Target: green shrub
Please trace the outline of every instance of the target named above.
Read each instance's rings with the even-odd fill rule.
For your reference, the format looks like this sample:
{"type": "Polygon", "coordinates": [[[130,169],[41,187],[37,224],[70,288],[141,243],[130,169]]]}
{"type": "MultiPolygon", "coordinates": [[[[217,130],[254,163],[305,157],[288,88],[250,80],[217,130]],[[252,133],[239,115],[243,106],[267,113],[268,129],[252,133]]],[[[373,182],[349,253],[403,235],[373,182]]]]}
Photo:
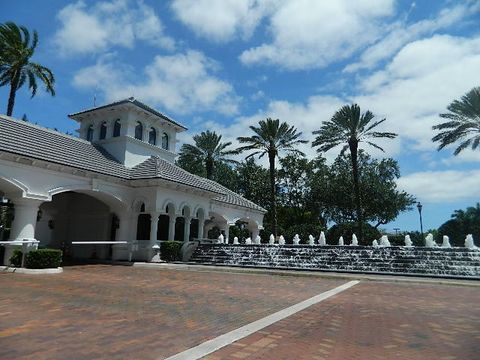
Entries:
{"type": "Polygon", "coordinates": [[[161,259],[165,260],[166,261],[180,261],[181,259],[181,251],[180,251],[183,244],[182,242],[176,241],[163,241],[165,242],[161,242],[161,259]]]}
{"type": "Polygon", "coordinates": [[[12,256],[10,257],[9,262],[12,266],[16,267],[20,267],[21,266],[22,256],[22,251],[18,249],[14,249],[13,252],[12,256]]]}
{"type": "MultiPolygon", "coordinates": [[[[346,245],[350,245],[352,236],[353,232],[358,236],[357,228],[357,224],[352,222],[347,223],[343,223],[332,226],[327,232],[326,237],[328,245],[337,245],[340,236],[343,236],[346,245]]],[[[381,233],[375,228],[366,222],[363,227],[364,235],[364,240],[362,241],[358,239],[360,245],[371,245],[373,240],[381,238],[381,233]]]]}
{"type": "Polygon", "coordinates": [[[37,250],[33,250],[26,254],[25,259],[25,267],[34,269],[53,268],[60,267],[62,260],[62,251],[57,249],[39,249],[37,250]]]}

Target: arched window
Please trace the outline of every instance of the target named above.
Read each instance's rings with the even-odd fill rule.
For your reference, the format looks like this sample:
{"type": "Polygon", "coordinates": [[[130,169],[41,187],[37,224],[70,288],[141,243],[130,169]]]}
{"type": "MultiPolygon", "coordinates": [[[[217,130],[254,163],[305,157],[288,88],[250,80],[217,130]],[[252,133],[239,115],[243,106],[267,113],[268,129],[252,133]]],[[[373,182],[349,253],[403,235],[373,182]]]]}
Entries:
{"type": "Polygon", "coordinates": [[[140,212],[143,213],[145,212],[145,203],[142,203],[140,207],[140,212]]]}
{"type": "Polygon", "coordinates": [[[100,131],[100,135],[99,139],[102,140],[106,138],[107,128],[106,122],[104,122],[101,124],[100,131]]]}
{"type": "Polygon", "coordinates": [[[169,148],[169,138],[167,134],[165,133],[163,133],[162,138],[162,148],[166,150],[170,149],[169,148]]]}
{"type": "Polygon", "coordinates": [[[135,138],[141,140],[143,139],[143,125],[139,122],[137,122],[137,124],[135,128],[135,138]]]}
{"type": "Polygon", "coordinates": [[[93,139],[93,127],[94,126],[90,125],[87,130],[87,133],[86,138],[88,141],[92,141],[93,139]]]}
{"type": "Polygon", "coordinates": [[[121,126],[120,121],[121,120],[117,119],[114,124],[113,131],[113,137],[119,137],[120,135],[121,126]]]}
{"type": "Polygon", "coordinates": [[[149,144],[156,145],[156,131],[153,127],[150,129],[149,136],[149,144]]]}

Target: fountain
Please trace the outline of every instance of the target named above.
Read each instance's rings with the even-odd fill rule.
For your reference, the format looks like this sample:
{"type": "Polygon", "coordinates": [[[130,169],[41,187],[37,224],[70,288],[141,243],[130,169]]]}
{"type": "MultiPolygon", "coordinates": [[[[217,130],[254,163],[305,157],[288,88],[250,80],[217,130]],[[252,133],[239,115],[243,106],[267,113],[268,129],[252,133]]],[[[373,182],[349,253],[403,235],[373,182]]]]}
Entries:
{"type": "Polygon", "coordinates": [[[218,238],[218,242],[219,244],[223,244],[224,242],[224,238],[223,234],[220,234],[218,238]]]}
{"type": "Polygon", "coordinates": [[[338,243],[339,246],[344,246],[344,241],[343,236],[340,236],[338,243]]]}
{"type": "Polygon", "coordinates": [[[309,245],[313,246],[315,244],[315,240],[313,236],[310,234],[309,237],[309,245]]]}
{"type": "MultiPolygon", "coordinates": [[[[311,237],[309,236],[306,244],[300,244],[300,238],[297,233],[294,239],[295,245],[286,244],[283,236],[278,237],[280,246],[272,246],[268,244],[249,246],[252,242],[252,238],[247,238],[244,243],[234,246],[222,244],[216,244],[200,243],[190,260],[197,263],[231,266],[239,266],[284,269],[297,269],[326,271],[372,273],[407,274],[426,276],[456,277],[480,279],[480,250],[475,245],[471,233],[465,238],[465,247],[456,247],[446,248],[447,241],[444,237],[443,247],[413,247],[410,237],[405,237],[405,246],[389,246],[390,242],[386,236],[372,242],[372,246],[311,246],[311,237]]],[[[339,238],[339,245],[344,245],[343,238],[339,238]]],[[[352,245],[356,243],[352,235],[352,245]]]]}
{"type": "Polygon", "coordinates": [[[235,236],[233,240],[233,244],[236,245],[240,244],[239,243],[239,241],[238,237],[235,236]]]}
{"type": "Polygon", "coordinates": [[[255,239],[255,244],[260,245],[261,243],[261,238],[258,234],[255,239]]]}
{"type": "Polygon", "coordinates": [[[449,241],[449,237],[445,235],[443,237],[443,241],[441,247],[444,248],[451,248],[451,245],[449,241]]]}
{"type": "Polygon", "coordinates": [[[275,238],[273,234],[271,234],[269,238],[269,244],[271,245],[275,244],[275,238]]]}
{"type": "Polygon", "coordinates": [[[466,237],[465,242],[464,244],[466,248],[473,250],[477,250],[479,249],[474,243],[473,237],[472,234],[468,234],[466,237]]]}
{"type": "Polygon", "coordinates": [[[326,244],[326,240],[325,235],[323,231],[321,231],[318,242],[320,246],[325,246],[326,244]]]}
{"type": "Polygon", "coordinates": [[[295,234],[294,239],[293,237],[293,241],[292,239],[294,245],[299,245],[300,239],[298,234],[295,234]]]}
{"type": "Polygon", "coordinates": [[[383,247],[391,247],[391,244],[390,243],[387,235],[383,235],[382,237],[381,235],[380,243],[379,245],[383,247]]]}
{"type": "Polygon", "coordinates": [[[224,243],[227,244],[229,244],[229,238],[227,237],[224,238],[224,243]]]}
{"type": "Polygon", "coordinates": [[[355,234],[352,234],[352,239],[351,246],[358,246],[358,240],[355,234]]]}
{"type": "Polygon", "coordinates": [[[405,247],[413,247],[412,241],[411,240],[410,235],[406,234],[408,235],[405,235],[405,247]]]}
{"type": "Polygon", "coordinates": [[[434,247],[438,247],[438,246],[435,241],[434,242],[433,236],[430,232],[425,238],[425,247],[433,248],[434,247]]]}

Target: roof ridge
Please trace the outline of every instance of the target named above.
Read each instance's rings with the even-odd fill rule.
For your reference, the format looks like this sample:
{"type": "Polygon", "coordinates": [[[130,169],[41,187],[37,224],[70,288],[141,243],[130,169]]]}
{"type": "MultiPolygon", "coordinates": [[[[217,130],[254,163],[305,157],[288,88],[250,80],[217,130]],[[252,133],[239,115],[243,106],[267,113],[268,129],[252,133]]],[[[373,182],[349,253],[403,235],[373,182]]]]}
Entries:
{"type": "Polygon", "coordinates": [[[90,144],[91,144],[91,142],[84,139],[79,138],[78,136],[66,134],[57,130],[52,129],[41,125],[30,123],[32,122],[26,121],[2,114],[0,114],[0,119],[11,121],[17,123],[44,131],[60,136],[61,136],[78,141],[83,143],[90,144]]]}

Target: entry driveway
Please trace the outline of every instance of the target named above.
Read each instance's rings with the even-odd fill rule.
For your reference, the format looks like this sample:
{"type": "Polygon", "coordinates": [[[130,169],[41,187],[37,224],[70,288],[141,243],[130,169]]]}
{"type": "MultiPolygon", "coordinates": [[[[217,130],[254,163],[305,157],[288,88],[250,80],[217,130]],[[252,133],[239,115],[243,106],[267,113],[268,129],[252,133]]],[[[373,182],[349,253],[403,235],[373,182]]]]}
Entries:
{"type": "MultiPolygon", "coordinates": [[[[178,353],[343,284],[349,280],[314,277],[221,272],[206,272],[100,265],[66,266],[64,273],[53,275],[32,275],[0,273],[0,359],[162,359],[178,353]]],[[[480,352],[480,287],[386,281],[364,281],[351,288],[294,314],[205,357],[212,360],[230,359],[427,359],[460,360],[477,359],[480,352]]]]}

